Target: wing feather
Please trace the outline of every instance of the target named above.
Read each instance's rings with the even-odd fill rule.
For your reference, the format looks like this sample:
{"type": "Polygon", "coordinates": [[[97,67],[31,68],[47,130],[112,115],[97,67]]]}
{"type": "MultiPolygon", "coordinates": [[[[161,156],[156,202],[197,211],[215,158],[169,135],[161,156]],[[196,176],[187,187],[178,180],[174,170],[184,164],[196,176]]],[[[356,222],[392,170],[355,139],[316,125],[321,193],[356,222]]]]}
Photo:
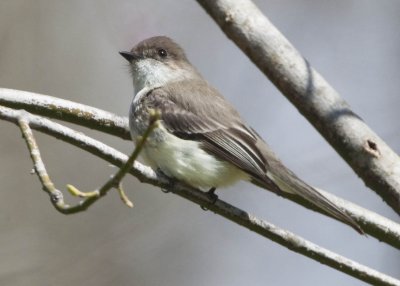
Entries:
{"type": "MultiPolygon", "coordinates": [[[[258,137],[252,130],[242,123],[239,117],[234,116],[235,120],[226,120],[226,118],[221,118],[221,114],[224,114],[223,110],[214,115],[210,111],[211,106],[203,106],[211,103],[202,101],[203,108],[193,107],[189,105],[183,100],[176,100],[177,94],[163,88],[150,91],[145,98],[147,106],[161,110],[161,119],[166,129],[177,137],[187,140],[195,140],[201,143],[206,151],[218,158],[228,161],[250,175],[265,180],[267,163],[256,144],[258,137]]],[[[226,110],[226,117],[231,117],[231,110],[226,110]]]]}

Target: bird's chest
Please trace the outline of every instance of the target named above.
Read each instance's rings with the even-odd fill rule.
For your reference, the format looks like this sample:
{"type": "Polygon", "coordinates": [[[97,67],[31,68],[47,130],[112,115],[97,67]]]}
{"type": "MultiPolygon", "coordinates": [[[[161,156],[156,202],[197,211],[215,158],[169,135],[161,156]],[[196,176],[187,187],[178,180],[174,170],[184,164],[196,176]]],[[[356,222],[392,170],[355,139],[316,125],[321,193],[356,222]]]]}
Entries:
{"type": "MultiPolygon", "coordinates": [[[[129,116],[129,120],[130,130],[132,138],[136,141],[138,137],[142,136],[148,128],[150,119],[150,113],[151,107],[146,103],[146,99],[145,97],[148,91],[146,90],[142,90],[135,96],[132,102],[130,109],[129,116]]],[[[148,139],[147,145],[154,145],[165,140],[165,131],[156,127],[150,135],[148,139]]]]}
{"type": "Polygon", "coordinates": [[[134,101],[131,105],[129,116],[129,122],[131,134],[133,139],[137,138],[138,136],[142,136],[146,129],[148,128],[149,124],[149,113],[146,106],[145,106],[141,103],[134,103],[134,101]]]}
{"type": "MultiPolygon", "coordinates": [[[[159,126],[154,129],[149,136],[144,144],[143,149],[140,155],[146,164],[151,166],[152,168],[156,169],[160,168],[166,174],[173,176],[168,167],[171,163],[174,167],[176,164],[174,163],[177,159],[176,155],[177,149],[183,146],[183,144],[178,144],[174,141],[180,140],[171,134],[162,126],[162,122],[160,122],[159,126]]],[[[149,126],[149,121],[150,115],[149,108],[144,101],[134,101],[131,106],[129,120],[130,130],[132,138],[135,142],[144,134],[149,126]]]]}

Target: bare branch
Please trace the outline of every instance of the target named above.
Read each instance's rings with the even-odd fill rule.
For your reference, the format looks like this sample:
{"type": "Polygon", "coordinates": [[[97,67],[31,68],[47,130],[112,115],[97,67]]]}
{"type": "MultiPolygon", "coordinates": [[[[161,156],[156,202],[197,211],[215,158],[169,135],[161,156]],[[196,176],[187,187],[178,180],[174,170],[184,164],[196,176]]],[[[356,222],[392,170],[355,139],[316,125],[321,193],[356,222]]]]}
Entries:
{"type": "MultiPolygon", "coordinates": [[[[304,255],[363,281],[377,285],[400,285],[400,281],[353,261],[310,242],[292,233],[279,228],[223,201],[219,200],[215,202],[211,200],[207,194],[201,191],[173,181],[156,173],[150,169],[143,166],[139,163],[135,162],[130,172],[135,169],[133,173],[140,173],[148,181],[153,183],[195,203],[206,207],[213,212],[222,216],[257,233],[274,241],[296,252],[304,255]]],[[[119,152],[101,143],[82,134],[79,135],[86,140],[77,140],[78,133],[68,128],[56,123],[51,122],[45,119],[30,115],[24,111],[16,111],[0,106],[0,118],[19,124],[29,147],[36,171],[43,182],[45,189],[52,197],[57,194],[52,201],[62,213],[72,213],[72,210],[77,210],[88,201],[93,200],[101,196],[100,192],[97,197],[90,196],[80,204],[74,207],[63,204],[62,196],[60,200],[59,192],[54,187],[50,180],[46,181],[47,174],[43,164],[40,158],[40,154],[29,126],[30,124],[39,130],[49,134],[56,135],[57,138],[65,139],[69,138],[67,142],[73,141],[86,150],[83,146],[89,142],[94,141],[92,148],[97,149],[97,152],[103,152],[105,148],[110,153],[114,153],[119,154],[113,157],[120,157],[119,152]],[[100,146],[105,147],[100,149],[95,148],[100,146]],[[41,124],[52,123],[45,126],[41,124]]],[[[117,165],[125,164],[115,177],[120,180],[131,165],[130,160],[124,160],[117,165]]],[[[130,159],[138,155],[140,151],[134,152],[130,159]]],[[[112,180],[111,187],[115,185],[115,180],[112,180]]],[[[144,144],[145,136],[142,140],[144,144]]]]}
{"type": "MultiPolygon", "coordinates": [[[[125,155],[106,145],[71,129],[41,117],[30,115],[24,118],[29,118],[30,126],[33,128],[67,142],[77,147],[87,151],[119,167],[128,159],[125,155]]],[[[331,194],[324,192],[327,197],[333,201],[350,215],[363,229],[368,234],[396,248],[400,249],[400,225],[371,211],[339,198],[331,194]]],[[[167,181],[163,181],[163,178],[155,175],[152,169],[135,162],[134,167],[129,172],[141,181],[162,187],[163,182],[167,184],[167,181]]],[[[0,118],[15,123],[21,111],[17,111],[4,107],[0,107],[0,118]]],[[[314,208],[315,211],[322,212],[301,198],[290,194],[282,193],[285,197],[310,209],[314,208]]],[[[34,105],[29,108],[35,111],[35,104],[42,105],[41,99],[44,97],[40,96],[32,101],[34,105]]],[[[57,112],[58,98],[52,98],[54,106],[50,112],[57,112]]],[[[82,104],[82,113],[90,113],[91,108],[82,104]]],[[[0,89],[0,100],[3,96],[2,91],[10,92],[10,89],[0,89]]],[[[33,96],[36,95],[23,92],[22,95],[33,96]]],[[[7,100],[13,102],[12,97],[7,100]]],[[[98,121],[103,122],[101,116],[98,121]]],[[[27,99],[22,100],[27,102],[27,99]]]]}
{"type": "Polygon", "coordinates": [[[84,211],[100,198],[104,196],[113,188],[117,188],[122,200],[129,206],[134,206],[126,196],[121,186],[121,182],[126,173],[130,170],[133,163],[137,158],[150,134],[156,126],[160,114],[154,113],[150,118],[150,123],[142,138],[139,139],[135,148],[131,155],[114,176],[111,176],[109,180],[99,189],[89,192],[82,192],[71,185],[66,186],[68,190],[72,195],[84,198],[85,199],[73,206],[65,204],[62,192],[55,188],[54,184],[51,180],[40,154],[40,151],[34,136],[30,127],[29,119],[30,114],[24,111],[19,111],[18,114],[17,121],[24,138],[26,142],[34,165],[34,169],[43,187],[43,190],[49,194],[52,203],[59,212],[66,214],[71,214],[84,211]]]}
{"type": "MultiPolygon", "coordinates": [[[[132,201],[130,201],[123,189],[122,187],[122,183],[118,184],[117,188],[118,194],[119,192],[120,197],[124,204],[131,208],[133,208],[134,205],[133,205],[132,201]]],[[[130,166],[131,167],[132,163],[130,166]]]]}
{"type": "Polygon", "coordinates": [[[23,109],[32,113],[73,123],[123,138],[127,140],[131,139],[128,127],[128,123],[127,119],[97,108],[50,96],[24,91],[18,91],[10,89],[0,88],[0,105],[6,106],[15,109],[23,109]]]}
{"type": "MultiPolygon", "coordinates": [[[[134,150],[128,159],[118,171],[115,175],[111,176],[109,180],[99,189],[89,192],[82,192],[75,187],[71,185],[67,185],[68,191],[75,196],[86,198],[88,199],[86,200],[93,199],[89,202],[94,203],[98,199],[103,196],[107,194],[107,192],[113,188],[117,189],[123,202],[128,206],[133,207],[132,202],[128,198],[123,190],[121,182],[124,176],[128,173],[132,166],[134,162],[138,157],[147,139],[156,126],[157,126],[160,115],[158,112],[154,111],[155,112],[150,113],[149,125],[142,137],[139,138],[136,142],[136,146],[134,150]]],[[[89,205],[87,205],[86,208],[87,209],[89,205]]]]}
{"type": "Polygon", "coordinates": [[[25,140],[27,144],[31,157],[34,164],[34,169],[43,187],[43,190],[49,194],[51,202],[58,211],[64,214],[70,214],[75,213],[86,210],[88,205],[93,203],[99,196],[98,192],[92,192],[95,194],[92,196],[86,196],[86,200],[80,201],[76,206],[72,206],[64,202],[64,198],[62,192],[55,188],[54,184],[51,180],[48,174],[43,161],[42,161],[39,149],[28,122],[22,115],[18,120],[18,124],[25,140]]]}
{"type": "Polygon", "coordinates": [[[261,12],[250,0],[196,0],[217,23],[228,37],[238,45],[253,62],[300,111],[363,180],[367,186],[373,190],[396,212],[400,215],[400,160],[398,155],[380,138],[370,129],[360,117],[351,110],[349,106],[319,73],[313,69],[310,65],[291,44],[261,12]]]}
{"type": "MultiPolygon", "coordinates": [[[[98,189],[94,191],[88,192],[83,192],[78,189],[69,183],[66,187],[69,193],[75,197],[86,198],[99,196],[100,191],[104,186],[99,190],[98,189]]],[[[134,206],[132,202],[127,196],[124,191],[121,182],[118,183],[118,184],[114,186],[120,196],[121,199],[123,203],[127,206],[131,208],[134,206]]],[[[111,177],[110,180],[114,179],[114,177],[111,177]]]]}
{"type": "Polygon", "coordinates": [[[56,189],[48,174],[44,164],[41,158],[40,152],[38,146],[34,137],[31,129],[29,125],[29,121],[24,118],[24,112],[20,112],[17,121],[21,131],[25,140],[33,162],[34,164],[34,169],[43,187],[43,190],[49,194],[51,202],[58,211],[66,214],[80,209],[81,203],[74,207],[69,205],[65,203],[62,192],[56,189]]]}

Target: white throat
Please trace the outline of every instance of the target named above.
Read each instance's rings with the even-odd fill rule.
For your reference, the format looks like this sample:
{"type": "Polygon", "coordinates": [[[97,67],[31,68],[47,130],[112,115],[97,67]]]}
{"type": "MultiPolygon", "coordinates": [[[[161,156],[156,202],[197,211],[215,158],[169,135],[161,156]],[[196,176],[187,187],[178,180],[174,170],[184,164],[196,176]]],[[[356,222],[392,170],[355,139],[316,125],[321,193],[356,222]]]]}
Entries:
{"type": "Polygon", "coordinates": [[[135,90],[135,96],[144,89],[150,90],[154,88],[159,87],[172,82],[193,78],[198,76],[198,73],[189,66],[189,69],[177,68],[150,58],[146,59],[143,59],[135,63],[132,67],[133,82],[135,90]]]}

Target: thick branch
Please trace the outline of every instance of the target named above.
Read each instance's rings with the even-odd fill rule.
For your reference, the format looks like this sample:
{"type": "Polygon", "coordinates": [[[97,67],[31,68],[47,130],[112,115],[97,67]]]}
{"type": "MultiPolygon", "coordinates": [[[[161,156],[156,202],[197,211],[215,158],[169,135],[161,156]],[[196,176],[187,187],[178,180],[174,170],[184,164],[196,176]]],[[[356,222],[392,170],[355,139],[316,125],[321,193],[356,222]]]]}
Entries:
{"type": "MultiPolygon", "coordinates": [[[[117,166],[121,166],[127,158],[122,154],[102,143],[73,130],[41,117],[30,115],[30,126],[35,129],[70,143],[95,155],[100,157],[117,166]]],[[[375,237],[379,240],[389,244],[400,249],[400,226],[393,222],[377,214],[325,192],[324,194],[349,214],[363,229],[368,234],[375,237]]],[[[159,184],[158,179],[148,180],[152,171],[145,171],[142,166],[135,163],[131,173],[141,181],[156,185],[159,184]]],[[[16,119],[20,111],[16,111],[5,107],[0,107],[0,118],[6,120],[17,123],[16,119]]],[[[22,97],[27,96],[35,97],[33,106],[29,108],[35,112],[35,104],[44,105],[41,101],[45,96],[37,96],[31,93],[22,92],[22,95],[17,98],[15,102],[22,101],[28,101],[22,97]]],[[[308,202],[296,196],[285,193],[281,193],[287,198],[308,208],[321,212],[308,202]]],[[[58,98],[51,98],[54,105],[47,113],[57,113],[58,98]]],[[[81,105],[82,113],[88,113],[89,118],[93,116],[89,113],[93,108],[85,105],[81,105]]],[[[0,99],[4,97],[2,92],[9,94],[10,89],[0,89],[0,99]]],[[[7,102],[14,104],[13,99],[8,97],[7,102]]],[[[112,114],[106,118],[115,117],[112,114]]],[[[101,116],[98,121],[103,122],[101,116]]],[[[12,93],[18,93],[15,89],[12,93]]],[[[127,126],[123,128],[118,128],[124,130],[127,126]]],[[[73,102],[70,105],[75,106],[73,102]]],[[[118,135],[123,135],[117,132],[118,135]]],[[[80,118],[84,121],[86,119],[80,118]]]]}
{"type": "Polygon", "coordinates": [[[228,37],[238,45],[253,62],[299,110],[353,169],[369,188],[375,191],[393,210],[400,214],[400,160],[398,155],[380,138],[368,127],[362,119],[351,110],[349,106],[319,73],[315,71],[293,46],[260,11],[250,0],[197,0],[201,5],[217,23],[228,37]]]}
{"type": "MultiPolygon", "coordinates": [[[[233,206],[220,200],[213,202],[206,193],[172,181],[156,173],[149,168],[135,162],[130,172],[136,175],[146,181],[166,189],[201,206],[205,206],[210,210],[230,220],[280,244],[296,252],[304,255],[322,263],[361,280],[372,284],[387,285],[400,285],[400,281],[330,251],[308,241],[290,232],[280,229],[275,226],[233,206]]],[[[50,121],[46,119],[31,115],[23,111],[16,111],[0,106],[0,118],[19,124],[29,146],[32,145],[28,142],[32,138],[29,126],[66,141],[98,155],[103,153],[102,158],[114,158],[114,160],[109,160],[112,164],[128,166],[126,156],[106,145],[64,126],[50,121]]],[[[32,155],[38,153],[35,148],[30,148],[32,155]]],[[[122,173],[127,170],[121,170],[116,177],[122,178],[122,173]]]]}
{"type": "Polygon", "coordinates": [[[131,139],[128,127],[127,119],[97,108],[66,100],[45,95],[24,91],[18,91],[10,89],[0,88],[0,105],[10,107],[14,109],[23,109],[32,113],[73,123],[123,138],[129,140],[131,139]]]}

